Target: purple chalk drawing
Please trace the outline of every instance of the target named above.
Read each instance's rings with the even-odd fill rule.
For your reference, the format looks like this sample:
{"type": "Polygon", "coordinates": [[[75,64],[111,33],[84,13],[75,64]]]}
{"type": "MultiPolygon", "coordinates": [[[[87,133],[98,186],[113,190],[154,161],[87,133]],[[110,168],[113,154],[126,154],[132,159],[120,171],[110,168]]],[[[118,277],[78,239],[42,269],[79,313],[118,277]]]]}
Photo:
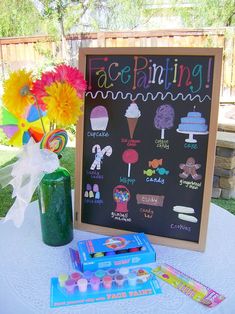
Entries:
{"type": "Polygon", "coordinates": [[[161,139],[164,139],[165,133],[165,129],[169,129],[173,127],[175,114],[174,110],[172,106],[168,104],[164,104],[164,105],[159,106],[156,111],[156,114],[154,120],[154,125],[157,129],[161,129],[161,139]]]}

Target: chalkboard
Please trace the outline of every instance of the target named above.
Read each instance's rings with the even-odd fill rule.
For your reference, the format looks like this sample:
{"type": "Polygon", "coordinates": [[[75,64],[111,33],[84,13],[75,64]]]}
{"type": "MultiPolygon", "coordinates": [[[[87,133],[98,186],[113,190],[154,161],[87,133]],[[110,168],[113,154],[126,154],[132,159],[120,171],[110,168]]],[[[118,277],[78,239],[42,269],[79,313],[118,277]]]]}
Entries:
{"type": "Polygon", "coordinates": [[[217,125],[222,53],[222,49],[186,48],[87,48],[80,50],[80,70],[84,72],[88,85],[84,103],[84,117],[79,122],[77,128],[75,207],[75,227],[86,230],[110,235],[131,232],[143,232],[149,235],[152,242],[203,251],[205,247],[212,183],[217,125]]]}

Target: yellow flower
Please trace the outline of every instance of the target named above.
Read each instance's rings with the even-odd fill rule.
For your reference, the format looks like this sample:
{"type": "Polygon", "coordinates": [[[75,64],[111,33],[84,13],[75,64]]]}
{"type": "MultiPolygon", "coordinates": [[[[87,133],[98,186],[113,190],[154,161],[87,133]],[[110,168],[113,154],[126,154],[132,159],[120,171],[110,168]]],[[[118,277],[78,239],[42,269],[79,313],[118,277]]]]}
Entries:
{"type": "Polygon", "coordinates": [[[2,99],[5,106],[10,112],[19,117],[21,117],[24,113],[25,109],[28,105],[33,104],[34,100],[31,94],[30,95],[30,90],[32,86],[32,73],[25,70],[20,70],[11,73],[8,79],[4,81],[3,86],[4,91],[2,99]]]}
{"type": "Polygon", "coordinates": [[[77,93],[74,87],[67,83],[54,82],[50,86],[46,87],[46,91],[48,96],[41,98],[46,105],[47,113],[49,120],[54,122],[60,126],[64,127],[68,126],[77,122],[78,118],[82,113],[81,106],[83,103],[82,99],[77,96],[77,93]]]}

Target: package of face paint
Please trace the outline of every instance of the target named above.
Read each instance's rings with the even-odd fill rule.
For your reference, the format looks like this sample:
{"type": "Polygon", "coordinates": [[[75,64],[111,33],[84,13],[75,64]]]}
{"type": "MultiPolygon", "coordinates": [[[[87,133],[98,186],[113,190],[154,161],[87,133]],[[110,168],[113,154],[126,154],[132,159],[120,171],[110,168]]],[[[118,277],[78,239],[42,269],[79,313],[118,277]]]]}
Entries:
{"type": "Polygon", "coordinates": [[[78,243],[78,253],[82,271],[102,269],[119,267],[124,266],[132,266],[149,263],[155,262],[156,258],[156,253],[154,249],[148,239],[144,233],[135,233],[137,234],[132,234],[117,236],[108,237],[90,240],[80,241],[78,243]]]}
{"type": "Polygon", "coordinates": [[[134,298],[144,296],[149,296],[161,293],[161,289],[155,276],[151,272],[152,269],[148,267],[142,267],[130,269],[126,267],[119,268],[112,268],[104,270],[98,269],[100,270],[94,271],[76,272],[69,275],[65,274],[62,274],[57,277],[51,279],[51,290],[50,303],[51,307],[55,307],[72,305],[114,300],[134,298]]]}
{"type": "Polygon", "coordinates": [[[212,289],[206,286],[185,274],[169,265],[164,264],[152,270],[152,273],[163,280],[182,292],[190,297],[196,301],[205,305],[209,307],[213,307],[217,305],[222,302],[225,298],[224,296],[218,293],[212,289]]]}

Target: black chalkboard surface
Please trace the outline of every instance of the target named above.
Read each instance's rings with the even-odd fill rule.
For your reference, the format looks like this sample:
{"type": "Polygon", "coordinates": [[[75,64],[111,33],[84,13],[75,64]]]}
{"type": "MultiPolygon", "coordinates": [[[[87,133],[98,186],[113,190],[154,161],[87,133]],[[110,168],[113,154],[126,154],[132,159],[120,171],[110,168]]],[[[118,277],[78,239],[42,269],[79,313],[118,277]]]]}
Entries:
{"type": "Polygon", "coordinates": [[[99,48],[80,49],[80,70],[84,71],[88,85],[84,105],[84,117],[79,123],[77,129],[77,149],[75,203],[75,226],[87,230],[110,234],[117,234],[121,232],[146,232],[154,242],[204,251],[211,193],[218,111],[220,82],[222,49],[184,48],[99,48]]]}

